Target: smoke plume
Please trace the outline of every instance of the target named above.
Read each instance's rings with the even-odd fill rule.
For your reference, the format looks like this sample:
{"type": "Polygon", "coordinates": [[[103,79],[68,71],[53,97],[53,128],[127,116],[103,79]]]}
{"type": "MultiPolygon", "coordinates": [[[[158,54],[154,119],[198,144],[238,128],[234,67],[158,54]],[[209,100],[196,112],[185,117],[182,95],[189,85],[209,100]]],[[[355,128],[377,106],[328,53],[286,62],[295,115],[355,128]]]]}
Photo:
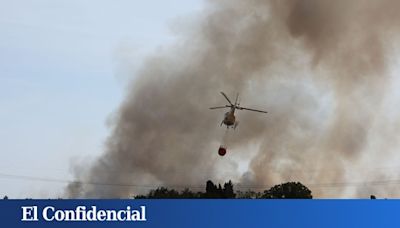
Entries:
{"type": "Polygon", "coordinates": [[[234,180],[239,188],[265,188],[287,181],[300,181],[310,188],[316,197],[361,197],[373,194],[376,188],[389,190],[378,192],[387,196],[395,196],[388,186],[369,186],[371,193],[362,191],[363,186],[356,183],[399,177],[388,175],[383,171],[372,172],[368,168],[376,162],[390,160],[391,148],[397,147],[396,129],[386,111],[387,103],[393,79],[390,69],[394,54],[394,42],[398,37],[400,26],[399,1],[391,0],[372,1],[362,0],[345,1],[313,0],[220,0],[208,2],[199,22],[194,25],[179,38],[179,43],[148,58],[139,71],[116,115],[115,124],[108,139],[104,153],[83,172],[77,173],[76,180],[87,184],[70,184],[66,191],[68,197],[95,198],[126,197],[145,192],[150,187],[161,186],[190,187],[201,186],[209,179],[220,181],[234,180]],[[221,159],[216,153],[225,130],[219,127],[224,111],[209,110],[208,107],[226,104],[224,98],[219,95],[219,91],[224,91],[233,99],[237,91],[241,96],[241,106],[268,110],[268,115],[238,110],[239,127],[230,135],[227,155],[221,159]],[[378,153],[385,152],[385,160],[378,153]]]}

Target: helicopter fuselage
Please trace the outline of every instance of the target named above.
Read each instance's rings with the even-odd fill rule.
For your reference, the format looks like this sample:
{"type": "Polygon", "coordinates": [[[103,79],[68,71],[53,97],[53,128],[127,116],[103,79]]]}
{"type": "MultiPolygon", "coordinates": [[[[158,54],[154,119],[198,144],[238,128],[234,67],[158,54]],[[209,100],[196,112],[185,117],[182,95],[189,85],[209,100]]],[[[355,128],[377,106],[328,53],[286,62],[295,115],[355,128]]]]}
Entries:
{"type": "Polygon", "coordinates": [[[236,119],[234,114],[235,110],[236,109],[232,108],[231,109],[230,111],[225,113],[224,119],[222,123],[226,125],[227,127],[232,126],[235,124],[235,119],[236,119]]]}

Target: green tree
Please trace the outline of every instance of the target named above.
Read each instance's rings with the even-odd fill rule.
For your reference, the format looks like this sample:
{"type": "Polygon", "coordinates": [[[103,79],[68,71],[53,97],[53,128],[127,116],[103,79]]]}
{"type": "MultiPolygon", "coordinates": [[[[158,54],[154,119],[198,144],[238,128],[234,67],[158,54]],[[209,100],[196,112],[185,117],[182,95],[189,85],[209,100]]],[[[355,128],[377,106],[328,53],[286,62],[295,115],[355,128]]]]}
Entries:
{"type": "Polygon", "coordinates": [[[271,199],[312,199],[312,195],[310,190],[305,186],[299,182],[287,182],[287,183],[276,185],[268,190],[265,190],[263,196],[262,194],[262,198],[271,199]]]}
{"type": "Polygon", "coordinates": [[[229,179],[229,182],[225,183],[224,186],[222,193],[223,193],[222,196],[224,198],[235,198],[236,194],[234,192],[233,185],[231,181],[229,179]]]}
{"type": "Polygon", "coordinates": [[[142,196],[136,197],[138,198],[144,198],[155,199],[172,198],[172,199],[176,198],[180,198],[179,196],[179,192],[175,191],[177,190],[169,189],[164,187],[160,187],[155,190],[151,190],[147,196],[140,197],[142,196]]]}
{"type": "Polygon", "coordinates": [[[220,198],[221,196],[221,192],[222,190],[220,185],[219,188],[210,180],[208,180],[206,184],[206,193],[204,194],[204,198],[220,198]]]}
{"type": "Polygon", "coordinates": [[[183,190],[180,194],[180,198],[184,199],[188,199],[201,198],[201,194],[203,193],[199,192],[195,193],[191,191],[187,188],[183,190]]]}
{"type": "Polygon", "coordinates": [[[221,184],[218,184],[218,188],[210,179],[206,184],[206,193],[204,194],[204,198],[218,198],[222,199],[235,198],[235,195],[232,182],[230,181],[224,184],[224,187],[222,188],[221,184]]]}

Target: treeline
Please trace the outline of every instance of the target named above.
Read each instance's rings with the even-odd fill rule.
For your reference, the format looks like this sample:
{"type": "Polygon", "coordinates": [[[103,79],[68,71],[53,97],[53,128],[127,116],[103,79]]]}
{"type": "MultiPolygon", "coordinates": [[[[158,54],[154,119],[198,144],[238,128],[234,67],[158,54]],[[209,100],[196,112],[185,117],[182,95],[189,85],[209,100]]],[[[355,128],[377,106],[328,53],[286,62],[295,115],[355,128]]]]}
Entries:
{"type": "MultiPolygon", "coordinates": [[[[199,192],[194,192],[189,189],[185,189],[182,191],[178,191],[174,189],[170,189],[165,187],[161,187],[151,190],[147,195],[139,195],[132,197],[135,199],[311,199],[313,198],[311,190],[299,182],[289,182],[273,186],[272,188],[259,192],[251,190],[243,191],[235,191],[233,183],[230,181],[223,184],[223,186],[214,184],[211,180],[206,182],[205,192],[197,191],[199,192]]],[[[8,196],[4,196],[3,200],[7,200],[8,196]]],[[[371,199],[376,197],[371,195],[371,199]]]]}
{"type": "Polygon", "coordinates": [[[160,187],[156,189],[152,190],[146,195],[138,195],[133,198],[138,199],[236,199],[305,199],[312,199],[312,192],[305,186],[299,182],[289,182],[273,186],[273,187],[262,192],[258,192],[250,190],[246,191],[234,191],[234,187],[231,181],[225,183],[222,188],[221,184],[218,184],[218,186],[209,180],[206,184],[205,192],[192,192],[191,190],[187,189],[180,191],[175,190],[164,187],[160,187]]]}

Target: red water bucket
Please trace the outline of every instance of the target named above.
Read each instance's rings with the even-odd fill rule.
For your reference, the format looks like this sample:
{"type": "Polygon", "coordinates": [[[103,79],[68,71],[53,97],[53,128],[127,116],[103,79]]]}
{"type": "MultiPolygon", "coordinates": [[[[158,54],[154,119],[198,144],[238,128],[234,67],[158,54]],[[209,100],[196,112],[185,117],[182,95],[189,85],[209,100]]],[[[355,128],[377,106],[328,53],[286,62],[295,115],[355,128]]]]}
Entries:
{"type": "Polygon", "coordinates": [[[221,146],[218,150],[218,154],[221,156],[224,156],[226,153],[226,148],[225,148],[221,146]]]}

